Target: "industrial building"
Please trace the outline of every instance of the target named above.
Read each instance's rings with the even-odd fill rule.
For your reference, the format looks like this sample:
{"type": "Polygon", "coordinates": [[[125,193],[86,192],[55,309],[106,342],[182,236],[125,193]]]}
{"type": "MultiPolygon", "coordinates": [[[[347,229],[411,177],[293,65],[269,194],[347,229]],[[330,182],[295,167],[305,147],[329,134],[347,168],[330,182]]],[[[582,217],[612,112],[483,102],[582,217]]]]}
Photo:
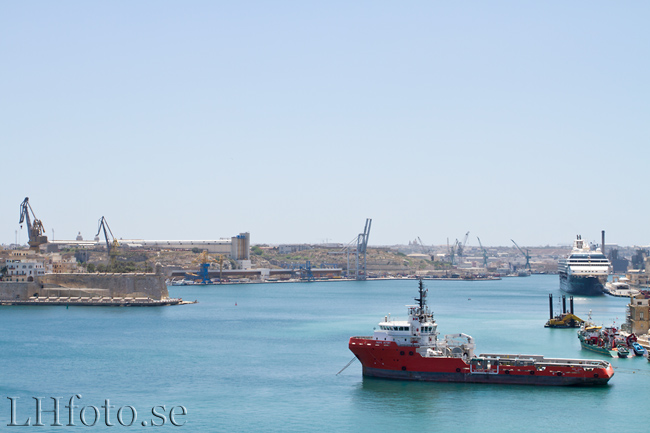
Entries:
{"type": "MultiPolygon", "coordinates": [[[[117,239],[119,246],[130,248],[140,248],[152,250],[190,250],[197,248],[202,251],[206,251],[211,254],[218,254],[227,256],[239,262],[250,261],[250,233],[246,232],[233,237],[230,239],[208,240],[155,240],[133,239],[117,239]]],[[[97,236],[92,240],[84,240],[80,235],[74,240],[52,240],[47,243],[46,246],[48,252],[55,252],[62,248],[82,248],[90,249],[106,247],[106,242],[97,236]]]]}

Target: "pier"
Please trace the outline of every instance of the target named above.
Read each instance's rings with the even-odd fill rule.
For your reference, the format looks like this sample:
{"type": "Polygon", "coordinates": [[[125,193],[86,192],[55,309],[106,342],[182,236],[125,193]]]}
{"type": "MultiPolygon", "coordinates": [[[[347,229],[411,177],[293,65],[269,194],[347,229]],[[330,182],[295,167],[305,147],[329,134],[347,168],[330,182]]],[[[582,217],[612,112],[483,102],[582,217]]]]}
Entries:
{"type": "Polygon", "coordinates": [[[32,297],[26,300],[12,299],[0,299],[0,306],[26,305],[31,306],[104,306],[129,307],[149,307],[192,304],[197,303],[197,301],[185,301],[181,298],[168,298],[159,300],[148,298],[96,297],[92,298],[86,297],[32,297]]]}

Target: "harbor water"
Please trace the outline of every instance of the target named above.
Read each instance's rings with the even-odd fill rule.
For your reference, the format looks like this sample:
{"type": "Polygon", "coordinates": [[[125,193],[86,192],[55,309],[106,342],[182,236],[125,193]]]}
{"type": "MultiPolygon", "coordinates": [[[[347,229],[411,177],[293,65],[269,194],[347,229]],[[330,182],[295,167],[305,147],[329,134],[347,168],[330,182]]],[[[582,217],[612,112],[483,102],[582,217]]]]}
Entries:
{"type": "MultiPolygon", "coordinates": [[[[18,306],[0,308],[2,369],[0,423],[4,430],[8,424],[36,424],[36,398],[41,398],[42,410],[53,410],[54,399],[60,398],[60,426],[53,426],[53,412],[43,412],[39,432],[146,430],[153,425],[165,424],[153,430],[223,432],[376,432],[414,431],[499,432],[510,431],[547,432],[553,429],[580,431],[616,429],[634,422],[635,413],[643,413],[649,404],[650,365],[645,358],[612,359],[581,350],[575,329],[548,329],[543,326],[549,317],[548,294],[554,294],[556,314],[561,297],[558,276],[540,275],[491,281],[461,281],[425,280],[429,303],[442,335],[461,332],[474,336],[477,353],[539,354],[548,357],[609,359],[616,373],[606,387],[550,387],[406,382],[363,378],[358,360],[336,375],[354,357],[346,346],[351,335],[370,335],[377,323],[390,313],[392,318],[406,318],[405,304],[413,304],[418,291],[416,280],[384,280],[360,282],[323,282],[170,287],[170,296],[199,301],[195,305],[153,308],[18,306]],[[73,427],[69,427],[69,401],[73,399],[73,427]],[[108,427],[103,406],[111,406],[108,427]],[[79,417],[83,411],[86,425],[79,417]]],[[[584,320],[591,309],[595,324],[623,324],[627,298],[599,297],[574,297],[575,313],[584,320]]]]}

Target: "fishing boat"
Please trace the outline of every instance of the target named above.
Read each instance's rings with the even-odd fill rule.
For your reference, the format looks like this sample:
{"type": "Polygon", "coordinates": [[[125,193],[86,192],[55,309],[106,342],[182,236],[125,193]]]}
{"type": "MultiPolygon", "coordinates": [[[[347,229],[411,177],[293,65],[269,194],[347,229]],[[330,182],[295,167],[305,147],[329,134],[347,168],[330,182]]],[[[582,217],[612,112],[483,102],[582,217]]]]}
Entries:
{"type": "Polygon", "coordinates": [[[617,353],[619,358],[626,358],[629,356],[630,352],[629,348],[623,345],[618,345],[616,349],[617,349],[617,353]]]}
{"type": "Polygon", "coordinates": [[[427,293],[420,279],[417,305],[407,305],[408,320],[393,320],[386,316],[378,325],[372,336],[354,336],[349,339],[349,348],[361,363],[363,376],[418,381],[540,385],[604,385],[613,377],[614,371],[610,363],[604,360],[582,359],[564,359],[548,358],[538,355],[504,354],[474,354],[475,344],[471,336],[461,333],[446,335],[440,339],[436,321],[426,302],[427,293]]]}
{"type": "Polygon", "coordinates": [[[613,326],[609,327],[597,326],[591,321],[591,311],[586,322],[584,322],[577,334],[582,348],[594,352],[607,356],[613,357],[618,356],[618,346],[627,346],[627,342],[624,336],[620,335],[618,329],[613,326]]]}

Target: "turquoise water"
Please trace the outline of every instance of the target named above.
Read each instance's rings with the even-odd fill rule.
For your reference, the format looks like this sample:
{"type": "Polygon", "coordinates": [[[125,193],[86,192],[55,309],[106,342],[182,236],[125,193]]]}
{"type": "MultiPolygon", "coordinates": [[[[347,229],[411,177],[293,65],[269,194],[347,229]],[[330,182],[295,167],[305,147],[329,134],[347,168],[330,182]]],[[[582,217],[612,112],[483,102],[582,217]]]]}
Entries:
{"type": "MultiPolygon", "coordinates": [[[[485,432],[508,431],[546,432],[552,429],[594,430],[619,429],[635,411],[647,408],[650,365],[644,358],[610,359],[617,371],[609,386],[597,388],[570,388],[420,383],[412,383],[363,378],[358,360],[336,375],[353,357],[346,344],[351,335],[371,335],[374,326],[387,314],[405,318],[405,304],[412,304],[417,291],[417,281],[332,282],[184,287],[170,288],[172,295],[200,302],[194,305],[154,308],[76,307],[4,307],[0,310],[2,367],[0,429],[11,430],[11,396],[15,405],[14,424],[35,423],[35,400],[31,397],[41,397],[44,410],[52,410],[52,397],[60,397],[60,424],[68,424],[69,410],[63,407],[76,394],[73,418],[77,427],[52,426],[53,413],[42,413],[44,427],[31,427],[40,431],[150,430],[152,424],[166,423],[154,431],[267,432],[386,432],[421,429],[429,431],[485,432]],[[95,426],[82,426],[78,413],[85,407],[86,422],[91,425],[94,415],[92,405],[101,413],[95,426]],[[123,406],[122,424],[132,421],[131,405],[138,413],[131,427],[119,425],[115,411],[123,406]],[[110,399],[112,428],[105,426],[104,399],[110,399]],[[174,410],[176,425],[170,424],[169,411],[174,410]]],[[[554,293],[556,312],[560,295],[557,276],[536,276],[495,281],[426,281],[430,303],[442,333],[466,332],[475,338],[477,351],[540,354],[550,357],[600,357],[581,350],[575,330],[545,329],[543,325],[548,318],[548,293],[554,293]]],[[[627,299],[604,297],[575,299],[576,315],[585,318],[590,309],[596,324],[623,323],[627,299]]]]}

